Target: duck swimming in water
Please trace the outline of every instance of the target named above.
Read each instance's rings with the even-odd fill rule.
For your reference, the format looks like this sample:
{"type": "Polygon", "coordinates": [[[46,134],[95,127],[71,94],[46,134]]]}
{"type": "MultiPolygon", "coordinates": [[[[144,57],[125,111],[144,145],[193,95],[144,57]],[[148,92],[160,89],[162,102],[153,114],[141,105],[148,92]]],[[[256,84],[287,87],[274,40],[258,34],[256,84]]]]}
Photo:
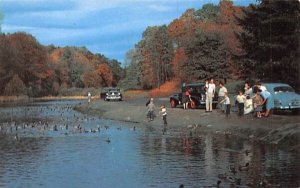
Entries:
{"type": "Polygon", "coordinates": [[[247,163],[243,166],[240,165],[239,167],[239,171],[248,171],[249,169],[249,163],[247,163]]]}
{"type": "Polygon", "coordinates": [[[206,186],[203,187],[205,188],[220,188],[221,181],[219,180],[218,180],[216,185],[206,186]]]}

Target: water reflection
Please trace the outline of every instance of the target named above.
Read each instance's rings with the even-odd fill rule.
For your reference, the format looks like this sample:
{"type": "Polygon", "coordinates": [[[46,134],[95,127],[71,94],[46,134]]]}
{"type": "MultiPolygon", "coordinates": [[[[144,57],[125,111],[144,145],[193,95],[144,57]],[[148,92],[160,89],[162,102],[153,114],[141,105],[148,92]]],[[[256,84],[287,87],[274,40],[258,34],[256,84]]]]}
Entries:
{"type": "Polygon", "coordinates": [[[118,122],[106,120],[80,114],[71,109],[81,101],[52,101],[35,103],[28,105],[10,107],[0,108],[0,123],[1,127],[0,134],[0,187],[147,187],[178,187],[181,183],[188,187],[198,187],[209,186],[221,180],[221,187],[239,186],[258,187],[264,185],[271,187],[299,187],[300,183],[299,170],[299,154],[296,150],[290,152],[281,150],[274,145],[266,145],[235,138],[229,134],[183,134],[171,128],[167,134],[163,135],[154,128],[148,127],[143,129],[136,125],[125,124],[118,122]],[[111,142],[107,142],[108,137],[111,142]],[[249,167],[245,166],[249,162],[249,167]]]}
{"type": "Polygon", "coordinates": [[[297,187],[300,183],[298,172],[299,168],[299,153],[290,153],[280,150],[274,146],[259,144],[245,140],[237,139],[223,135],[203,135],[200,137],[178,137],[158,136],[154,133],[150,133],[140,136],[141,150],[140,152],[144,159],[142,160],[150,162],[143,168],[154,180],[153,185],[169,186],[168,180],[172,180],[178,185],[183,184],[189,187],[197,187],[207,185],[211,185],[219,180],[222,181],[221,185],[226,187],[242,185],[250,187],[258,187],[264,185],[271,187],[297,187]],[[224,178],[219,177],[225,174],[224,178]]]}

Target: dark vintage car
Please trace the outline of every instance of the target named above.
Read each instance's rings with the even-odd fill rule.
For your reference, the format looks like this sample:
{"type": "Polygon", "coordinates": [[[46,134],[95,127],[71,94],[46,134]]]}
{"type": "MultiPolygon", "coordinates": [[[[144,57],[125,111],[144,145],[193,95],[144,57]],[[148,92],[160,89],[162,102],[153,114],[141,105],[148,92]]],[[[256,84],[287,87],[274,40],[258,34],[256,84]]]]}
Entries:
{"type": "MultiPolygon", "coordinates": [[[[189,108],[195,109],[198,107],[205,107],[206,102],[205,99],[206,98],[205,93],[205,83],[201,82],[202,83],[195,83],[183,85],[181,89],[182,92],[180,93],[176,93],[170,96],[170,104],[172,108],[176,108],[175,107],[182,104],[182,95],[186,89],[187,88],[189,88],[191,97],[191,101],[189,104],[189,108]]],[[[213,100],[213,106],[215,109],[218,103],[218,96],[216,91],[213,100]]]]}
{"type": "Polygon", "coordinates": [[[121,89],[115,88],[107,88],[103,89],[103,90],[100,95],[101,95],[101,99],[102,97],[105,101],[109,101],[113,100],[117,101],[121,101],[123,100],[121,91],[119,90],[121,89]]]}

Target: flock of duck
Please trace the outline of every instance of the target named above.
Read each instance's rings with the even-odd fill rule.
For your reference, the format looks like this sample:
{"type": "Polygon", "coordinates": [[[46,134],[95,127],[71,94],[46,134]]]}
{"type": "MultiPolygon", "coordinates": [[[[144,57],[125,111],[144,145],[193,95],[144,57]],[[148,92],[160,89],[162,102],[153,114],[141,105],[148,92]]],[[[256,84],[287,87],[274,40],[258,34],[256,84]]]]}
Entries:
{"type": "MultiPolygon", "coordinates": [[[[96,119],[93,117],[88,117],[84,115],[80,115],[73,111],[73,106],[68,105],[64,107],[47,106],[45,107],[40,107],[32,113],[33,109],[36,109],[36,107],[32,108],[28,107],[26,108],[25,117],[28,113],[33,114],[42,115],[46,117],[47,121],[36,120],[27,121],[20,123],[16,121],[8,121],[0,124],[0,134],[11,135],[16,140],[20,140],[19,135],[24,135],[28,134],[37,135],[48,135],[55,134],[61,135],[90,134],[95,134],[110,129],[110,125],[100,125],[86,126],[86,122],[96,119]]],[[[223,183],[232,185],[232,187],[254,187],[251,184],[247,185],[242,185],[242,180],[236,176],[244,171],[248,171],[251,167],[250,163],[248,163],[238,166],[229,166],[228,171],[222,174],[219,174],[216,184],[207,186],[203,186],[206,188],[221,187],[223,183]]],[[[259,185],[262,187],[274,187],[265,179],[260,181],[259,185]]],[[[103,141],[110,143],[111,141],[109,137],[103,141]]],[[[244,155],[249,155],[250,151],[246,150],[244,155]]],[[[135,131],[137,127],[133,126],[131,130],[135,131]]],[[[117,127],[116,130],[122,130],[122,127],[117,127]]],[[[183,183],[178,187],[184,188],[183,183]]],[[[2,116],[8,114],[0,114],[2,116]]]]}
{"type": "MultiPolygon", "coordinates": [[[[26,107],[25,111],[18,111],[16,108],[14,114],[21,113],[25,116],[24,117],[23,122],[13,121],[7,121],[0,124],[0,134],[11,136],[15,139],[19,141],[21,135],[28,136],[45,136],[68,135],[89,134],[87,133],[93,134],[110,129],[110,125],[96,125],[88,122],[94,122],[95,117],[89,117],[85,115],[78,114],[72,110],[74,108],[69,105],[61,107],[54,106],[36,107],[26,107]],[[37,120],[39,118],[48,120],[37,120]],[[45,116],[46,118],[41,117],[45,116]]],[[[111,141],[108,136],[105,142],[110,143],[111,141]]],[[[122,130],[122,127],[117,127],[116,130],[122,130]]],[[[135,131],[137,127],[133,126],[132,130],[135,131]]],[[[2,116],[9,116],[6,114],[0,114],[2,116]]]]}

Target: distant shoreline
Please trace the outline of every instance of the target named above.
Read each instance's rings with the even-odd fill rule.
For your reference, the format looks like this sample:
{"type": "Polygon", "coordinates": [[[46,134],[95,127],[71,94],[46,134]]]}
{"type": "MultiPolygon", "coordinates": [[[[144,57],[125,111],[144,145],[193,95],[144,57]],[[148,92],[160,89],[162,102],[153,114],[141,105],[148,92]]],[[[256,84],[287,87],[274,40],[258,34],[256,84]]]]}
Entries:
{"type": "MultiPolygon", "coordinates": [[[[25,95],[21,96],[0,96],[0,103],[8,103],[15,102],[13,103],[24,102],[31,102],[41,100],[83,100],[87,99],[87,96],[50,96],[38,97],[34,97],[32,98],[25,95]]],[[[98,99],[101,97],[97,96],[93,96],[92,99],[98,99]]]]}

